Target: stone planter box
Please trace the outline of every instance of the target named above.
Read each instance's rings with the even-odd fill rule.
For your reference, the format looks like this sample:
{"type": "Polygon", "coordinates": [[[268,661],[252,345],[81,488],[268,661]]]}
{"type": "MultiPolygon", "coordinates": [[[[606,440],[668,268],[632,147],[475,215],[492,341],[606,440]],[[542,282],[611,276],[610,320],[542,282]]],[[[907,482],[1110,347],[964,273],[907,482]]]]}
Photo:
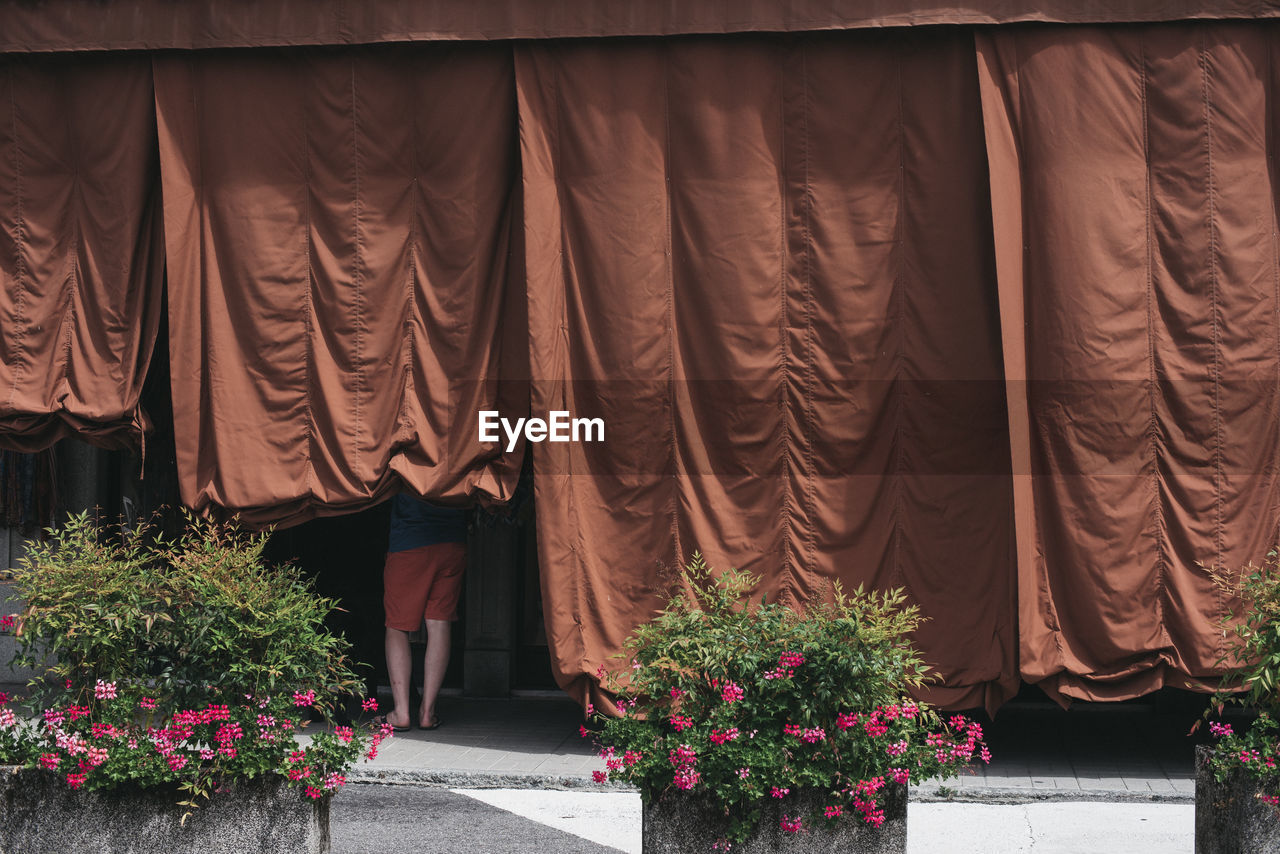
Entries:
{"type": "Polygon", "coordinates": [[[180,799],[174,787],[145,790],[131,787],[109,792],[72,791],[58,775],[40,770],[0,767],[0,854],[197,854],[260,852],[267,854],[327,854],[330,849],[328,799],[310,800],[277,777],[256,780],[215,795],[180,825],[184,810],[175,803],[180,799]]]}
{"type": "MultiPolygon", "coordinates": [[[[797,834],[785,833],[779,826],[782,815],[809,814],[828,803],[818,792],[801,792],[782,800],[770,799],[764,803],[760,826],[756,834],[744,843],[733,846],[732,854],[770,854],[774,852],[804,852],[808,854],[905,854],[907,835],[907,787],[891,784],[884,792],[885,823],[879,828],[870,827],[856,817],[847,815],[832,823],[806,820],[804,829],[797,834]]],[[[726,821],[704,798],[669,795],[642,807],[643,854],[708,854],[717,840],[725,835],[726,821]]]]}
{"type": "Polygon", "coordinates": [[[1280,854],[1280,811],[1256,799],[1257,789],[1242,771],[1233,772],[1222,784],[1215,780],[1208,766],[1211,749],[1205,746],[1197,746],[1196,753],[1195,854],[1280,854]]]}

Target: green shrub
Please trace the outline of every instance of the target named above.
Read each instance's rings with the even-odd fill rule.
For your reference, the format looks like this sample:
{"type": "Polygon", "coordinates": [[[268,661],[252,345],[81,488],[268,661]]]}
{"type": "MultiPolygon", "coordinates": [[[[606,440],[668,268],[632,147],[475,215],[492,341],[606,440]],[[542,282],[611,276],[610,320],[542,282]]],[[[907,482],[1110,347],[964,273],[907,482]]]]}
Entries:
{"type": "Polygon", "coordinates": [[[56,657],[46,680],[32,684],[41,697],[90,702],[97,681],[146,684],[160,701],[177,706],[203,702],[211,692],[230,696],[270,694],[281,687],[316,689],[322,706],[337,695],[353,692],[360,683],[348,657],[349,643],[325,630],[324,620],[337,604],[314,593],[310,582],[296,568],[267,566],[261,558],[267,535],[246,535],[229,527],[191,518],[184,533],[174,543],[151,538],[148,531],[108,538],[82,513],[33,547],[15,569],[15,590],[27,605],[18,618],[16,665],[41,668],[47,651],[56,657]]]}
{"type": "MultiPolygon", "coordinates": [[[[804,615],[779,603],[749,597],[757,579],[734,569],[717,576],[697,554],[681,574],[669,605],[628,639],[629,666],[608,684],[618,695],[619,717],[596,716],[607,772],[596,772],[596,780],[620,779],[638,786],[645,801],[680,792],[708,796],[727,818],[726,844],[743,840],[759,820],[761,800],[788,797],[802,789],[819,790],[828,798],[824,813],[807,821],[834,821],[847,814],[877,827],[884,820],[880,793],[888,783],[952,775],[975,754],[989,760],[979,725],[956,715],[945,723],[935,712],[909,698],[908,692],[925,684],[928,669],[908,638],[921,620],[916,609],[905,605],[902,591],[843,594],[836,585],[832,603],[809,605],[804,615]]],[[[784,818],[782,830],[798,833],[806,818],[796,815],[784,818]]]]}
{"type": "MultiPolygon", "coordinates": [[[[146,786],[176,785],[190,808],[220,785],[272,773],[283,775],[313,798],[325,797],[345,783],[347,769],[362,755],[373,759],[390,726],[334,726],[300,747],[295,735],[314,712],[329,718],[337,703],[360,684],[348,658],[348,642],[323,628],[335,602],[318,596],[295,568],[267,566],[261,558],[266,535],[247,535],[229,527],[191,518],[184,533],[171,543],[147,534],[107,535],[81,514],[29,551],[14,576],[16,597],[26,603],[17,619],[18,663],[41,669],[49,652],[55,658],[44,677],[31,681],[39,718],[17,713],[0,694],[0,764],[16,762],[58,773],[74,788],[101,789],[131,783],[146,786]]],[[[365,700],[364,710],[377,710],[374,700],[365,700]]]]}
{"type": "Polygon", "coordinates": [[[1275,806],[1280,805],[1280,711],[1280,556],[1273,549],[1260,566],[1252,563],[1238,570],[1210,569],[1210,575],[1230,608],[1219,623],[1226,641],[1226,653],[1216,664],[1225,670],[1223,682],[1205,717],[1221,716],[1226,705],[1247,706],[1258,712],[1258,717],[1240,733],[1229,723],[1217,721],[1210,722],[1210,732],[1218,741],[1211,760],[1211,768],[1219,782],[1225,781],[1233,770],[1239,769],[1258,783],[1260,799],[1275,806]]]}

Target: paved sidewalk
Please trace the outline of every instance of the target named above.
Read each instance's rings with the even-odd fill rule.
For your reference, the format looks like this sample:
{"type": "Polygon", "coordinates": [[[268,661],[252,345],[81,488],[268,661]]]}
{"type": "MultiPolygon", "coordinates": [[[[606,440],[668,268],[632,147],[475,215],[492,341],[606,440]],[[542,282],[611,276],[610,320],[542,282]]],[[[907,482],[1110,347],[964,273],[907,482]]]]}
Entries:
{"type": "MultiPolygon", "coordinates": [[[[1047,703],[1007,705],[986,728],[994,760],[971,775],[942,783],[930,781],[913,788],[913,800],[978,800],[990,803],[1025,803],[1037,801],[1080,801],[1189,803],[1194,800],[1193,759],[1194,740],[1185,734],[1197,717],[1193,710],[1162,714],[1149,705],[1080,704],[1067,711],[1047,703]]],[[[589,740],[578,737],[582,711],[565,697],[553,696],[484,701],[445,695],[441,700],[441,729],[400,734],[385,742],[376,761],[359,765],[353,779],[468,788],[601,788],[590,782],[591,771],[603,767],[589,740]]]]}

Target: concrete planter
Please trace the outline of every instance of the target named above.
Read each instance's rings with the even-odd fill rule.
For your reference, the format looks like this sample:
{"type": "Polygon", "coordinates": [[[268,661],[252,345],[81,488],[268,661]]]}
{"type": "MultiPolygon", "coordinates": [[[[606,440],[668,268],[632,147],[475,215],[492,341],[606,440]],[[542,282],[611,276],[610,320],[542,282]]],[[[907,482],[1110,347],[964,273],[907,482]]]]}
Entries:
{"type": "Polygon", "coordinates": [[[310,800],[276,776],[245,783],[213,796],[180,825],[184,809],[175,805],[179,799],[174,788],[142,789],[130,787],[108,792],[87,793],[70,789],[60,777],[47,771],[0,767],[0,854],[175,854],[242,854],[247,851],[268,854],[326,854],[330,849],[328,799],[310,800]]]}
{"type": "MultiPolygon", "coordinates": [[[[856,817],[847,815],[834,822],[810,822],[806,817],[805,828],[798,834],[782,832],[779,825],[782,815],[809,814],[830,802],[818,792],[802,792],[782,800],[770,800],[765,803],[757,832],[743,844],[733,845],[732,854],[771,854],[775,852],[804,852],[808,854],[905,854],[907,834],[907,788],[902,785],[889,785],[884,794],[885,823],[879,828],[872,828],[856,817]]],[[[704,798],[683,797],[670,793],[666,797],[644,806],[642,816],[643,854],[706,854],[725,833],[727,821],[704,798]]]]}
{"type": "Polygon", "coordinates": [[[1280,811],[1256,799],[1257,788],[1242,771],[1235,771],[1222,783],[1216,782],[1209,767],[1210,747],[1198,746],[1196,754],[1195,854],[1280,854],[1280,811]]]}

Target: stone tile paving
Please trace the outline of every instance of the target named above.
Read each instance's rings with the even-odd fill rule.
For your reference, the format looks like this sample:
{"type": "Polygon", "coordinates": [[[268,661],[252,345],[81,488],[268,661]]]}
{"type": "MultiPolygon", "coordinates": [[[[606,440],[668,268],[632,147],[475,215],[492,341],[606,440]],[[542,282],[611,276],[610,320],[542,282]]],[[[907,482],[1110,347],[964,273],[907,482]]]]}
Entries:
{"type": "MultiPolygon", "coordinates": [[[[994,721],[983,721],[994,757],[991,766],[978,766],[972,774],[948,781],[928,781],[914,788],[913,797],[920,800],[969,799],[996,801],[1087,799],[1167,801],[1190,801],[1194,795],[1193,750],[1196,739],[1186,737],[1204,702],[1190,697],[1163,709],[1159,704],[1078,704],[1067,711],[1047,702],[1019,702],[1001,709],[994,721]]],[[[578,737],[581,709],[563,697],[546,697],[488,701],[448,696],[441,698],[442,728],[432,732],[412,731],[385,742],[377,761],[363,765],[359,776],[368,779],[408,778],[428,784],[464,780],[469,784],[564,786],[588,785],[591,771],[602,767],[589,740],[578,737]]]]}

